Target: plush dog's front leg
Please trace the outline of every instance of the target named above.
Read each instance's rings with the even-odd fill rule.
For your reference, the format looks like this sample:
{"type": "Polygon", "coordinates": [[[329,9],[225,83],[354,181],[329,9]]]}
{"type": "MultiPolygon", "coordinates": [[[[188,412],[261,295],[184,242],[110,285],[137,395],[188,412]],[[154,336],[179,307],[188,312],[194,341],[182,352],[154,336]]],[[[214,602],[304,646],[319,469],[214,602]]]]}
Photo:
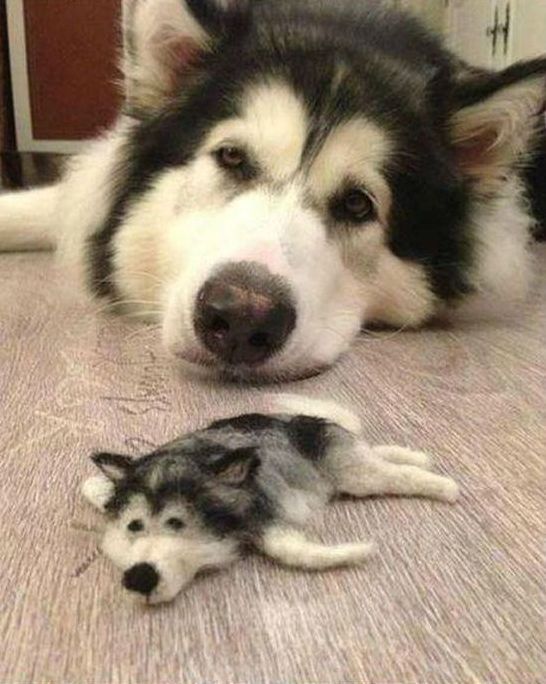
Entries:
{"type": "Polygon", "coordinates": [[[104,475],[100,474],[95,476],[90,477],[83,483],[81,491],[84,497],[95,507],[103,513],[105,510],[105,506],[112,496],[114,492],[114,483],[104,475]]]}
{"type": "Polygon", "coordinates": [[[259,548],[264,554],[285,565],[311,570],[322,570],[341,566],[361,564],[374,552],[374,545],[370,543],[352,543],[330,546],[311,541],[296,529],[279,526],[270,526],[264,533],[259,544],[259,548]]]}

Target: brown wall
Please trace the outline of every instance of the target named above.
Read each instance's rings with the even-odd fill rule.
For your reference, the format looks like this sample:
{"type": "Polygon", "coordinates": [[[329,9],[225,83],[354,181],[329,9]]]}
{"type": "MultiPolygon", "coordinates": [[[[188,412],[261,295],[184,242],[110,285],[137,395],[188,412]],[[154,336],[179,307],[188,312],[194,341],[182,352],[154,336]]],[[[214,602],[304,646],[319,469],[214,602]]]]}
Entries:
{"type": "Polygon", "coordinates": [[[6,7],[4,3],[0,3],[0,153],[6,150],[13,149],[15,143],[14,136],[14,125],[12,111],[10,79],[9,78],[9,59],[7,41],[7,28],[6,7]]]}
{"type": "Polygon", "coordinates": [[[119,98],[115,82],[119,77],[116,67],[119,36],[121,0],[24,0],[29,78],[33,133],[35,138],[47,140],[63,139],[68,140],[91,137],[114,119],[119,103],[119,98]]]}

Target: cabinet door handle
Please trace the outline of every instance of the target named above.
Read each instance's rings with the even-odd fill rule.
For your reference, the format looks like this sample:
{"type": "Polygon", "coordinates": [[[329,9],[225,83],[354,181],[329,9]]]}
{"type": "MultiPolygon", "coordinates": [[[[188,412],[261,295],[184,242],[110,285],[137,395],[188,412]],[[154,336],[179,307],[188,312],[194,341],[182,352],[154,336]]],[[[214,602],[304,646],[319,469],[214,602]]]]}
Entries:
{"type": "Polygon", "coordinates": [[[509,46],[509,42],[511,30],[512,13],[511,12],[511,5],[509,2],[506,6],[505,17],[505,23],[500,26],[500,30],[503,35],[504,51],[504,56],[508,56],[509,46]]]}
{"type": "Polygon", "coordinates": [[[486,32],[486,36],[492,38],[492,54],[494,58],[496,56],[497,46],[499,33],[502,31],[502,27],[499,22],[499,11],[498,6],[496,6],[494,16],[494,25],[487,27],[486,32]]]}

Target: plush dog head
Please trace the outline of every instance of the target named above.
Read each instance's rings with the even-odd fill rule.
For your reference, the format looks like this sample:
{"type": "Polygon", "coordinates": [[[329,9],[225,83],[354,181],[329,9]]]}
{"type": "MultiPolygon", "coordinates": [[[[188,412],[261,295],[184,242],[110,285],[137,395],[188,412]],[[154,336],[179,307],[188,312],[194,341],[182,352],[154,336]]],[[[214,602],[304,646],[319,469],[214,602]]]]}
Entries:
{"type": "Polygon", "coordinates": [[[528,270],[526,246],[529,223],[513,168],[527,154],[545,97],[546,60],[520,65],[500,74],[474,73],[458,63],[409,18],[352,2],[318,3],[308,0],[135,0],[129,4],[126,63],[128,110],[136,119],[119,169],[118,194],[110,220],[93,245],[93,280],[99,294],[114,294],[142,313],[152,310],[161,323],[166,346],[179,357],[242,375],[282,377],[312,373],[334,362],[348,347],[363,325],[373,322],[403,327],[419,325],[442,309],[476,292],[492,292],[506,300],[524,293],[528,270]]]}
{"type": "Polygon", "coordinates": [[[189,437],[148,456],[135,460],[119,455],[107,453],[96,454],[92,459],[111,483],[104,507],[108,520],[102,543],[102,551],[122,572],[122,586],[139,602],[153,604],[171,600],[203,569],[223,566],[235,560],[240,545],[244,540],[244,527],[252,523],[253,516],[264,514],[254,505],[250,489],[259,462],[255,449],[231,448],[189,437]]]}

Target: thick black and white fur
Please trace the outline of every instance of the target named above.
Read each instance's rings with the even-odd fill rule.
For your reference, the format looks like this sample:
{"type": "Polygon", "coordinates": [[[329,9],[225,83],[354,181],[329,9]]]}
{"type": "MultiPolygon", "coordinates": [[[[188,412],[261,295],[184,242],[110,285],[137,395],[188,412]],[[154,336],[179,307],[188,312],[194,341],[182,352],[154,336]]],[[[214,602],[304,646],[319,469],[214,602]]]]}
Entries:
{"type": "Polygon", "coordinates": [[[330,546],[309,539],[301,529],[333,498],[342,495],[361,497],[379,495],[422,496],[449,502],[457,500],[458,488],[453,480],[430,472],[431,462],[426,454],[397,446],[370,446],[361,437],[358,419],[348,411],[334,404],[292,396],[280,396],[274,400],[278,412],[243,415],[215,422],[207,428],[186,435],[138,459],[107,453],[97,454],[92,458],[102,473],[85,481],[83,495],[108,517],[102,544],[103,553],[123,572],[122,586],[139,602],[153,604],[171,600],[202,570],[230,565],[248,551],[258,551],[285,565],[314,571],[363,563],[374,550],[370,542],[347,543],[330,546]]]}
{"type": "MultiPolygon", "coordinates": [[[[114,127],[72,162],[63,181],[52,187],[0,197],[0,249],[57,249],[65,278],[98,299],[160,324],[165,345],[178,358],[242,376],[285,378],[313,373],[331,365],[350,345],[363,326],[376,323],[405,328],[420,325],[445,312],[476,309],[487,312],[524,300],[532,275],[530,240],[545,207],[542,179],[537,170],[543,167],[546,58],[518,64],[500,73],[476,71],[456,59],[413,19],[369,0],[128,0],[125,58],[126,107],[114,127]],[[258,364],[227,350],[219,357],[215,340],[225,334],[227,325],[220,319],[207,338],[195,321],[202,287],[229,265],[268,275],[281,286],[291,313],[284,332],[258,364]]],[[[265,334],[248,337],[256,345],[268,343],[265,334]]]]}

